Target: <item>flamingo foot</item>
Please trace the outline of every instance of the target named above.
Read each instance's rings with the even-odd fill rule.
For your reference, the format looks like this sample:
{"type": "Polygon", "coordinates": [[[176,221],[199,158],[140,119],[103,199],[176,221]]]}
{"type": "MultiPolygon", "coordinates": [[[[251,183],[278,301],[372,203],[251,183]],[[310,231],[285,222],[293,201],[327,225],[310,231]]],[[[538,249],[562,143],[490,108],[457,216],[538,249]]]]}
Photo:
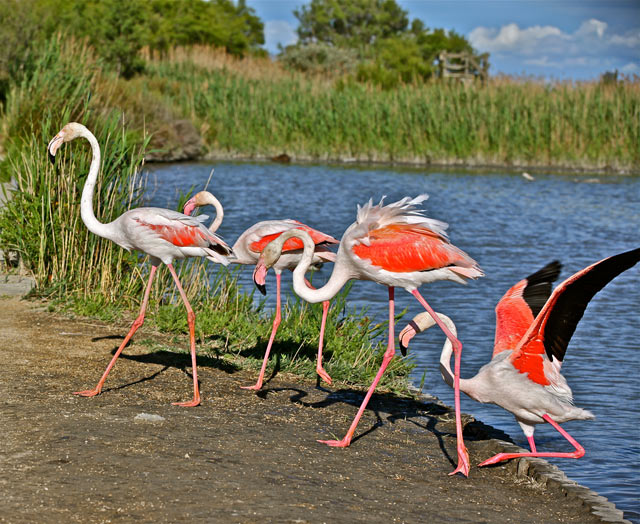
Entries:
{"type": "Polygon", "coordinates": [[[262,387],[262,383],[261,382],[257,382],[257,383],[251,386],[241,386],[240,389],[249,390],[259,391],[262,387]]]}
{"type": "Polygon", "coordinates": [[[458,446],[458,467],[452,472],[448,475],[454,475],[457,473],[462,473],[466,477],[468,477],[470,469],[470,464],[468,452],[464,444],[458,446]]]}
{"type": "Polygon", "coordinates": [[[348,447],[350,444],[350,439],[345,438],[341,440],[317,440],[317,442],[328,445],[328,446],[333,447],[348,447]]]}
{"type": "Polygon", "coordinates": [[[495,464],[499,462],[504,460],[508,460],[512,458],[516,458],[520,455],[518,454],[500,453],[478,464],[479,467],[495,464]]]}
{"type": "Polygon", "coordinates": [[[199,397],[195,397],[192,401],[178,402],[173,402],[172,405],[174,405],[184,407],[195,407],[199,405],[200,405],[201,401],[199,397]]]}
{"type": "Polygon", "coordinates": [[[330,385],[332,384],[332,379],[324,369],[323,367],[317,367],[316,370],[317,374],[321,377],[323,381],[330,385]]]}
{"type": "Polygon", "coordinates": [[[97,389],[91,390],[87,390],[75,392],[72,393],[75,395],[86,397],[91,397],[96,396],[100,394],[101,390],[96,388],[97,389]]]}

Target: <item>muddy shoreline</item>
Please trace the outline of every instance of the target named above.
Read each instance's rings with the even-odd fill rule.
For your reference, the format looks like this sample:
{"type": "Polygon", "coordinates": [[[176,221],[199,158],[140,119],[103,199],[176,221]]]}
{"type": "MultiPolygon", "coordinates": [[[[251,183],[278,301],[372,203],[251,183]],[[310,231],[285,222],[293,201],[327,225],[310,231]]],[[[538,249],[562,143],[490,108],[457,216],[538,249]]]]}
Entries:
{"type": "Polygon", "coordinates": [[[470,477],[450,476],[456,456],[454,419],[451,410],[434,398],[404,399],[384,394],[374,395],[349,449],[330,449],[315,440],[344,434],[365,392],[339,385],[330,388],[279,373],[257,394],[238,388],[254,381],[253,372],[239,370],[225,361],[204,355],[198,357],[203,404],[197,408],[178,408],[170,403],[190,396],[190,369],[185,340],[170,340],[158,333],[143,330],[123,353],[99,397],[79,399],[70,392],[93,386],[128,327],[60,316],[46,311],[46,304],[6,296],[0,299],[0,384],[4,433],[0,479],[0,522],[241,522],[469,522],[568,523],[623,522],[622,513],[605,499],[565,478],[558,469],[537,458],[488,468],[475,468],[476,463],[513,444],[494,439],[507,437],[467,416],[465,434],[472,465],[470,477]],[[172,346],[172,352],[152,350],[143,340],[160,339],[172,346]]]}

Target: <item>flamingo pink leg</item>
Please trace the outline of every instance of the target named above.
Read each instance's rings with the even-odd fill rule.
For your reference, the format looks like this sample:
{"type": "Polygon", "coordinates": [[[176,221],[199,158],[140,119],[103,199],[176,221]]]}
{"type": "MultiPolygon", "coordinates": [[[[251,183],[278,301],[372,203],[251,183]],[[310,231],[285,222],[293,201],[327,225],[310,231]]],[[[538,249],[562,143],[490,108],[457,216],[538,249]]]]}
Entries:
{"type": "Polygon", "coordinates": [[[357,425],[376,387],[388,365],[395,353],[394,324],[395,320],[394,309],[394,287],[389,287],[389,337],[388,346],[383,358],[383,360],[378,372],[367,393],[345,437],[341,440],[318,440],[318,442],[326,444],[333,447],[348,447],[350,444],[357,425]]]}
{"type": "Polygon", "coordinates": [[[534,438],[533,436],[528,436],[527,439],[529,443],[531,451],[531,452],[536,453],[536,448],[534,438]]]}
{"type": "Polygon", "coordinates": [[[429,313],[451,342],[453,346],[455,356],[454,373],[454,399],[456,426],[458,461],[458,466],[450,475],[460,472],[464,475],[468,477],[470,466],[468,452],[465,446],[462,433],[462,429],[460,403],[460,364],[462,344],[450,331],[431,307],[416,289],[411,292],[429,313]]]}
{"type": "Polygon", "coordinates": [[[151,289],[152,282],[158,266],[152,266],[148,282],[146,287],[140,312],[125,338],[112,358],[96,387],[92,390],[87,390],[75,392],[72,394],[87,397],[91,397],[100,394],[103,385],[110,371],[114,365],[120,354],[131,338],[134,334],[144,322],[145,312],[147,307],[151,289]]]}
{"type": "Polygon", "coordinates": [[[193,385],[194,393],[192,401],[180,402],[175,402],[171,404],[186,407],[194,407],[200,404],[200,398],[197,374],[196,354],[195,345],[195,315],[189,303],[172,264],[168,264],[169,269],[178,289],[187,311],[187,316],[190,339],[190,349],[192,364],[193,385]]]}
{"type": "Polygon", "coordinates": [[[276,272],[276,289],[277,293],[276,298],[276,314],[273,321],[273,325],[260,372],[257,382],[252,386],[244,386],[240,389],[255,390],[260,390],[262,386],[264,376],[270,353],[275,337],[276,333],[281,322],[281,274],[276,272]]]}
{"type": "Polygon", "coordinates": [[[326,322],[330,305],[330,301],[324,301],[322,304],[323,310],[319,340],[318,352],[316,370],[317,374],[328,384],[332,384],[332,379],[328,374],[323,367],[322,362],[322,356],[324,335],[326,322]]]}
{"type": "MultiPolygon", "coordinates": [[[[532,445],[532,452],[522,453],[500,453],[480,463],[479,466],[484,466],[494,464],[504,460],[508,460],[513,458],[530,457],[542,457],[579,458],[585,455],[585,449],[546,413],[542,418],[549,423],[566,439],[574,446],[575,451],[562,453],[560,452],[541,452],[539,453],[535,451],[535,444],[532,445]]],[[[529,442],[532,444],[532,438],[529,442]]]]}
{"type": "MultiPolygon", "coordinates": [[[[326,383],[331,384],[332,380],[323,367],[322,362],[322,357],[324,334],[328,312],[330,305],[330,301],[325,301],[322,303],[323,311],[319,339],[316,372],[326,383]]],[[[308,287],[312,289],[315,289],[313,285],[305,277],[305,282],[308,287]]]]}

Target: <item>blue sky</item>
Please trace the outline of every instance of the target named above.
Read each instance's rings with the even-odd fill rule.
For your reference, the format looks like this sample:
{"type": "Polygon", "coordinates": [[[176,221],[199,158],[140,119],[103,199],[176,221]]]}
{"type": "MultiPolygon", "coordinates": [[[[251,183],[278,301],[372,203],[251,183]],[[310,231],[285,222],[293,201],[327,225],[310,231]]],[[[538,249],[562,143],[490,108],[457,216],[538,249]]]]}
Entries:
{"type": "MultiPolygon", "coordinates": [[[[640,75],[640,0],[488,0],[396,0],[408,13],[410,19],[419,18],[430,28],[453,29],[467,38],[476,50],[490,53],[491,74],[531,75],[551,79],[592,79],[607,71],[617,70],[628,75],[640,75]]],[[[279,43],[286,45],[296,42],[297,21],[292,10],[310,2],[303,0],[247,0],[246,5],[252,7],[265,24],[266,48],[272,53],[277,53],[279,43]]]]}

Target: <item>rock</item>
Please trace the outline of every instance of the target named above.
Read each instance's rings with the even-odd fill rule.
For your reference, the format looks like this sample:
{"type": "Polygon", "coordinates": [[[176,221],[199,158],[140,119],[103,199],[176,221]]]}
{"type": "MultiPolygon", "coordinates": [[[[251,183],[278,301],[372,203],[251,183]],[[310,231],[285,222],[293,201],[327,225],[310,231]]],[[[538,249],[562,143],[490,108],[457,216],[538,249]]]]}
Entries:
{"type": "Polygon", "coordinates": [[[290,156],[285,153],[282,153],[282,154],[272,157],[271,158],[272,161],[278,163],[288,163],[292,162],[290,156]]]}
{"type": "Polygon", "coordinates": [[[158,422],[162,422],[166,420],[165,418],[159,415],[146,413],[143,412],[135,416],[134,419],[137,422],[150,422],[154,423],[158,422]]]}
{"type": "Polygon", "coordinates": [[[202,138],[190,120],[177,120],[165,124],[157,130],[153,132],[149,147],[150,152],[145,155],[145,161],[155,162],[159,161],[164,162],[191,160],[197,159],[201,157],[204,149],[202,138]]]}
{"type": "Polygon", "coordinates": [[[17,275],[2,274],[0,277],[0,296],[22,296],[28,294],[35,285],[35,281],[32,277],[17,275]]]}

